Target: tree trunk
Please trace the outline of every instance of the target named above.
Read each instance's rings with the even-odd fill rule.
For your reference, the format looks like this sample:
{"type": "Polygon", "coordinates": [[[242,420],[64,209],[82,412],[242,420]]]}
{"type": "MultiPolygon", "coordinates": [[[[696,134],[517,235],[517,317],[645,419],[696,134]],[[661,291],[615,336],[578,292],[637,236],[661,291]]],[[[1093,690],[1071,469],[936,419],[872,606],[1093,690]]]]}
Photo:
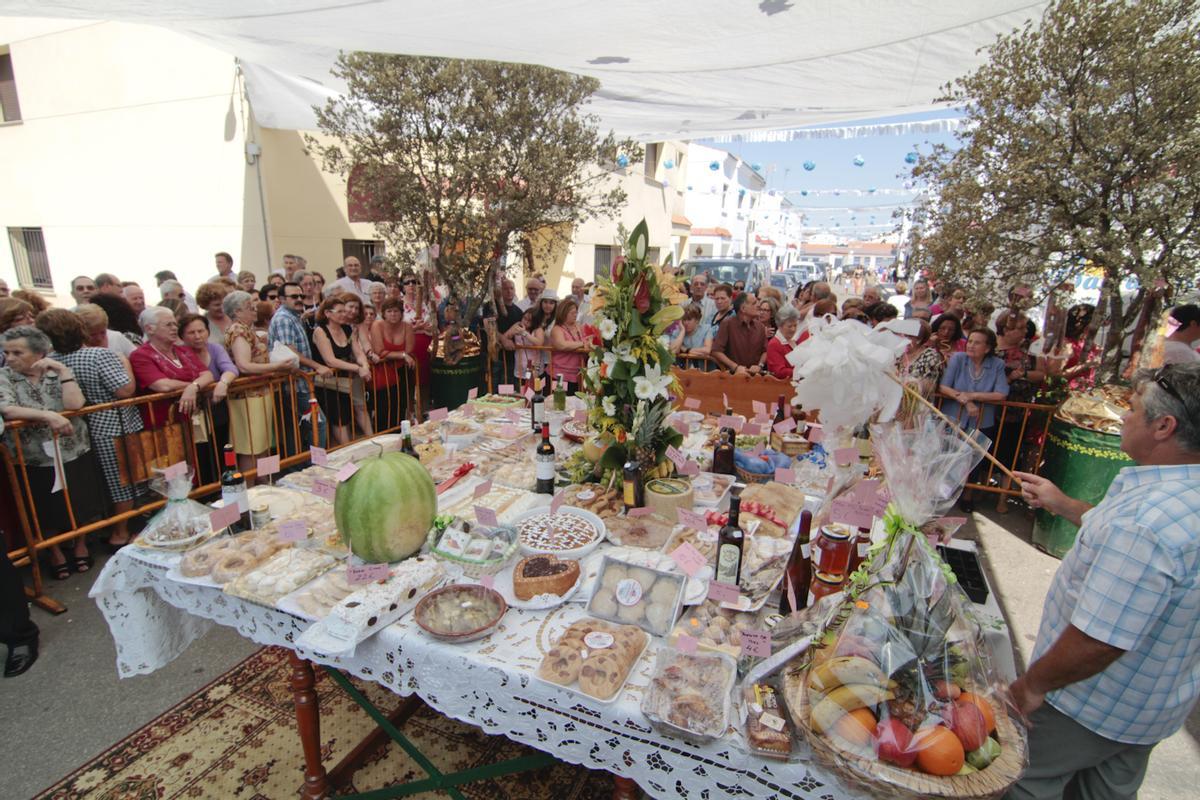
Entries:
{"type": "MultiPolygon", "coordinates": [[[[1101,364],[1097,372],[1097,385],[1113,382],[1120,373],[1121,349],[1125,327],[1123,308],[1123,301],[1120,294],[1120,275],[1111,269],[1106,269],[1101,289],[1100,303],[1097,309],[1097,317],[1104,313],[1107,305],[1107,318],[1108,326],[1101,356],[1101,364]]],[[[1085,346],[1084,353],[1086,354],[1090,341],[1085,346]]]]}

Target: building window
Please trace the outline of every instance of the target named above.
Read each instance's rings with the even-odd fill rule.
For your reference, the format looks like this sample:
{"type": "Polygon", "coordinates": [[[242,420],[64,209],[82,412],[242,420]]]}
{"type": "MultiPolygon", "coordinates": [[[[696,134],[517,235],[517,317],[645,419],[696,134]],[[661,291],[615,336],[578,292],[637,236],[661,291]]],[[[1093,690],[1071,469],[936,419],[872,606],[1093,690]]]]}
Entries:
{"type": "Polygon", "coordinates": [[[44,241],[42,228],[8,228],[9,242],[20,288],[39,290],[53,290],[53,284],[44,241]]]}
{"type": "Polygon", "coordinates": [[[21,116],[11,57],[4,47],[0,54],[0,108],[4,122],[21,121],[21,116]]]}
{"type": "Polygon", "coordinates": [[[370,260],[377,255],[381,256],[385,254],[385,246],[381,240],[354,240],[342,239],[343,259],[353,256],[358,258],[364,269],[364,274],[370,271],[370,260]]]}
{"type": "Polygon", "coordinates": [[[613,246],[607,246],[597,245],[594,249],[594,280],[603,277],[607,278],[610,276],[611,268],[613,262],[614,250],[613,246]]]}
{"type": "Polygon", "coordinates": [[[646,177],[653,179],[656,175],[658,162],[662,145],[659,143],[649,143],[645,147],[644,173],[646,177]]]}

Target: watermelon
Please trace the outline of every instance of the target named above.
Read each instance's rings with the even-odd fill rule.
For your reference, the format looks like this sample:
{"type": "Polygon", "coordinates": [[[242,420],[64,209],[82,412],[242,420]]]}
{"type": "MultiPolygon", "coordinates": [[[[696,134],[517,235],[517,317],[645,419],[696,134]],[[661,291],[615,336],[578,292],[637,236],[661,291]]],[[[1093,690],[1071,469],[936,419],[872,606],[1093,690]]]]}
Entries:
{"type": "Polygon", "coordinates": [[[343,541],[348,544],[353,554],[370,563],[384,563],[398,561],[418,551],[424,542],[437,510],[437,498],[435,486],[428,472],[416,459],[399,452],[392,452],[359,462],[358,469],[349,479],[340,483],[335,494],[335,519],[343,541]]]}

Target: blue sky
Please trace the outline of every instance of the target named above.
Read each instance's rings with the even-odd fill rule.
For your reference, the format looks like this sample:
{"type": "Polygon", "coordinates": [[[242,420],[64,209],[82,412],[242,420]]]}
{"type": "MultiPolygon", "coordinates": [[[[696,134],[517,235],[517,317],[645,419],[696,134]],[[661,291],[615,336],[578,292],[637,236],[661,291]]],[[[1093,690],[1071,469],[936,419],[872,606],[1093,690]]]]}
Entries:
{"type": "MultiPolygon", "coordinates": [[[[890,230],[893,207],[912,199],[911,192],[900,196],[883,194],[856,196],[845,190],[902,190],[910,168],[903,158],[914,148],[927,153],[934,143],[954,144],[955,138],[953,133],[920,133],[843,139],[805,139],[783,143],[703,143],[732,152],[748,162],[761,164],[768,179],[768,189],[791,190],[789,197],[796,206],[807,211],[806,225],[825,227],[842,234],[857,233],[865,238],[890,230]],[[801,190],[844,190],[842,195],[802,196],[797,192],[801,190]],[[802,164],[809,159],[817,165],[813,171],[805,171],[802,164]],[[863,167],[854,166],[855,155],[861,155],[865,161],[863,167]],[[872,215],[877,227],[869,228],[872,215]]],[[[862,125],[947,118],[958,115],[953,109],[844,123],[862,125]]]]}

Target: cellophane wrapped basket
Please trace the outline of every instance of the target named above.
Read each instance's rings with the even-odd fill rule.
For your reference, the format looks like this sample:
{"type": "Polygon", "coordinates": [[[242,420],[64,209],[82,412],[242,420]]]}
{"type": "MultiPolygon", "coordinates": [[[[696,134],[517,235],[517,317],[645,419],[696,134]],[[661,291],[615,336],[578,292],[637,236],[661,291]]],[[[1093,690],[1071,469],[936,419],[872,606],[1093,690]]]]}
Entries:
{"type": "Polygon", "coordinates": [[[884,471],[892,498],[884,519],[887,538],[875,544],[865,565],[853,575],[844,599],[804,657],[788,665],[784,675],[784,697],[797,728],[804,733],[817,759],[859,792],[882,798],[992,798],[1002,796],[1020,775],[1027,759],[1027,736],[1021,724],[1010,716],[1008,690],[993,668],[991,653],[968,599],[919,527],[953,503],[979,455],[957,433],[934,421],[925,421],[912,430],[893,425],[872,428],[872,440],[884,471]]]}

